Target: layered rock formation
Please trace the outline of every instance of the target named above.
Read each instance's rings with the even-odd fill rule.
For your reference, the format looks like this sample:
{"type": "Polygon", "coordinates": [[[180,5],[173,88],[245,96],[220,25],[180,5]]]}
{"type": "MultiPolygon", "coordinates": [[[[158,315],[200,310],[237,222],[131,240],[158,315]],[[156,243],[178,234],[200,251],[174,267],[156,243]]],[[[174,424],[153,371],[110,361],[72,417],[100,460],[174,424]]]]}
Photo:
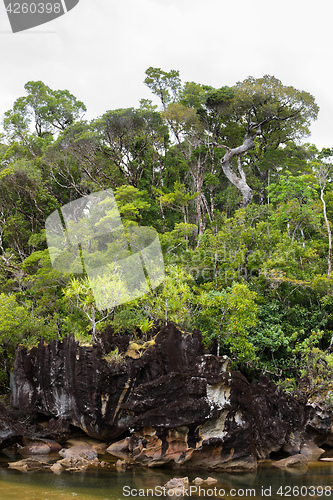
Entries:
{"type": "Polygon", "coordinates": [[[199,467],[238,470],[255,468],[258,458],[268,458],[272,452],[298,453],[304,440],[303,432],[309,420],[303,406],[290,396],[281,393],[265,376],[251,385],[241,373],[231,371],[227,358],[204,354],[200,333],[186,334],[170,323],[156,335],[155,341],[141,356],[118,358],[103,358],[103,350],[111,351],[118,347],[119,351],[130,354],[127,338],[113,336],[111,330],[104,335],[103,346],[79,346],[72,337],[46,344],[42,342],[29,352],[24,347],[17,351],[12,379],[12,405],[20,409],[31,409],[54,418],[62,419],[82,429],[91,437],[108,441],[123,438],[110,446],[109,451],[120,458],[153,466],[168,463],[173,466],[199,467]]]}

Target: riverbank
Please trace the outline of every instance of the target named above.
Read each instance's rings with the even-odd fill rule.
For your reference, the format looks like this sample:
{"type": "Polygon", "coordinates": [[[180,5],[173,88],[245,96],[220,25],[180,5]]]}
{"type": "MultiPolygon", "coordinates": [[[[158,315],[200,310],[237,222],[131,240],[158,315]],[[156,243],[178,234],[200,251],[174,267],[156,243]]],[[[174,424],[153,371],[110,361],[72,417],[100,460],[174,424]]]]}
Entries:
{"type": "MultiPolygon", "coordinates": [[[[153,469],[137,468],[129,470],[117,471],[115,467],[97,469],[92,467],[81,473],[67,472],[60,475],[43,472],[22,473],[8,469],[6,462],[2,459],[0,463],[0,479],[1,483],[0,500],[40,500],[67,500],[77,498],[91,500],[114,500],[139,497],[140,490],[146,492],[151,489],[156,492],[175,475],[167,469],[153,469]]],[[[260,463],[257,472],[242,474],[233,474],[217,472],[211,473],[217,481],[216,485],[204,487],[205,496],[199,496],[192,491],[191,498],[221,498],[216,495],[209,495],[216,487],[218,492],[223,489],[230,498],[232,493],[234,498],[252,498],[256,500],[269,496],[272,500],[281,499],[289,493],[289,498],[301,497],[307,499],[316,497],[329,498],[325,493],[325,487],[332,488],[333,463],[318,462],[310,464],[306,471],[302,470],[283,470],[272,466],[269,462],[260,463]]],[[[195,471],[188,471],[189,480],[191,485],[197,475],[195,471]]],[[[161,498],[161,496],[150,495],[145,498],[161,498]]]]}
{"type": "MultiPolygon", "coordinates": [[[[124,462],[125,466],[167,467],[178,470],[183,469],[243,472],[255,471],[261,460],[294,457],[299,460],[315,460],[328,448],[332,446],[332,412],[316,404],[309,404],[281,391],[267,377],[261,376],[259,380],[251,383],[239,372],[232,370],[229,358],[206,354],[202,344],[200,332],[184,333],[171,322],[141,347],[129,342],[129,338],[116,336],[110,331],[105,332],[100,345],[81,345],[71,336],[61,341],[41,342],[29,352],[25,347],[17,350],[12,378],[12,406],[17,409],[10,413],[2,409],[2,449],[16,441],[22,446],[24,440],[54,440],[62,446],[79,428],[88,437],[102,441],[108,445],[108,452],[124,462]]],[[[41,442],[42,448],[49,443],[41,442]]]]}

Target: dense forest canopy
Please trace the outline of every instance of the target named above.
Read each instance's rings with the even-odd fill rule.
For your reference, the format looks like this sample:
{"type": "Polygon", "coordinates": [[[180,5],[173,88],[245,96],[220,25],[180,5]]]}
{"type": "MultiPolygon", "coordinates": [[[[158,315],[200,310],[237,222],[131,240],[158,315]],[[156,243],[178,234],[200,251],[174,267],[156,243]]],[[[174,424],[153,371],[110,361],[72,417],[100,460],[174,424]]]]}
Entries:
{"type": "MultiPolygon", "coordinates": [[[[284,85],[274,76],[251,77],[230,87],[215,88],[193,82],[182,82],[178,71],[148,68],[144,82],[160,101],[160,107],[143,98],[138,108],[108,110],[99,118],[89,121],[84,120],[85,105],[67,90],[53,90],[40,81],[26,83],[25,92],[4,115],[4,130],[0,145],[0,371],[2,390],[6,390],[16,344],[21,343],[32,346],[42,339],[62,338],[73,332],[79,341],[98,340],[98,334],[108,323],[117,331],[130,333],[136,341],[146,340],[165,321],[175,321],[188,331],[199,328],[207,346],[219,354],[228,354],[235,365],[254,378],[264,371],[277,379],[282,376],[286,388],[292,388],[297,378],[305,374],[310,361],[314,374],[320,364],[327,367],[318,379],[323,383],[331,365],[330,350],[333,326],[331,222],[333,218],[332,169],[333,148],[319,149],[305,141],[319,110],[314,98],[307,92],[284,85]],[[166,269],[164,282],[146,295],[103,311],[98,310],[86,275],[74,273],[74,266],[63,272],[52,267],[46,241],[45,222],[48,216],[67,203],[92,193],[112,188],[125,227],[151,226],[159,233],[166,269]]],[[[91,245],[91,257],[98,259],[98,249],[91,245]]]]}

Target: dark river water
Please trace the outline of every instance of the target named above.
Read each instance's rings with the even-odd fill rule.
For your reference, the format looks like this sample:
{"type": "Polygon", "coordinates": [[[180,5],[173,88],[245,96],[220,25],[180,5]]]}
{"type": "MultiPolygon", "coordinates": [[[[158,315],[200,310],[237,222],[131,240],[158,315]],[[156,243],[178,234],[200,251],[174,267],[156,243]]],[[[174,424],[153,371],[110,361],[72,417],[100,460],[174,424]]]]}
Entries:
{"type": "Polygon", "coordinates": [[[160,498],[191,498],[196,499],[223,498],[234,499],[247,498],[258,499],[267,498],[274,499],[293,498],[308,499],[329,498],[333,499],[333,462],[317,462],[310,465],[306,470],[281,470],[267,463],[262,464],[256,473],[250,474],[234,474],[218,473],[211,471],[173,471],[166,469],[135,469],[123,471],[117,471],[111,462],[104,468],[91,468],[83,472],[64,472],[60,474],[55,474],[49,471],[27,472],[21,472],[9,469],[4,460],[0,464],[0,500],[67,500],[72,499],[107,500],[143,498],[156,499],[160,498]],[[199,488],[190,483],[189,488],[182,497],[176,491],[170,496],[165,495],[162,487],[170,478],[188,476],[190,481],[199,476],[205,479],[209,476],[214,477],[218,482],[212,486],[199,488]]]}

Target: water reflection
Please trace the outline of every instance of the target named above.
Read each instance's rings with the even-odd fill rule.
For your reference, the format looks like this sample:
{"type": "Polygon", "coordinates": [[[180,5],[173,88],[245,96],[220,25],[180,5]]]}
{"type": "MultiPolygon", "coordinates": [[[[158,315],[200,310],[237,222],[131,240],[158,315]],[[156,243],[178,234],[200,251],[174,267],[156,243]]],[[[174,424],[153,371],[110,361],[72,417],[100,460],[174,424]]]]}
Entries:
{"type": "MultiPolygon", "coordinates": [[[[46,471],[24,473],[8,469],[3,462],[0,471],[0,500],[67,500],[75,498],[85,500],[114,500],[130,498],[143,498],[148,489],[161,492],[161,487],[170,479],[175,476],[180,477],[187,475],[192,482],[197,476],[205,478],[212,476],[218,480],[218,484],[200,489],[200,496],[192,491],[191,498],[197,499],[222,498],[219,493],[225,491],[225,498],[233,498],[237,500],[243,498],[264,499],[301,498],[305,499],[322,498],[333,498],[333,462],[317,462],[310,465],[307,470],[293,469],[279,469],[266,462],[262,464],[257,473],[249,474],[237,474],[216,473],[212,471],[175,471],[159,469],[137,469],[122,471],[117,471],[111,462],[105,469],[92,468],[83,472],[75,473],[65,472],[59,475],[46,471]]],[[[152,496],[150,492],[150,499],[164,498],[161,494],[152,496]]]]}

